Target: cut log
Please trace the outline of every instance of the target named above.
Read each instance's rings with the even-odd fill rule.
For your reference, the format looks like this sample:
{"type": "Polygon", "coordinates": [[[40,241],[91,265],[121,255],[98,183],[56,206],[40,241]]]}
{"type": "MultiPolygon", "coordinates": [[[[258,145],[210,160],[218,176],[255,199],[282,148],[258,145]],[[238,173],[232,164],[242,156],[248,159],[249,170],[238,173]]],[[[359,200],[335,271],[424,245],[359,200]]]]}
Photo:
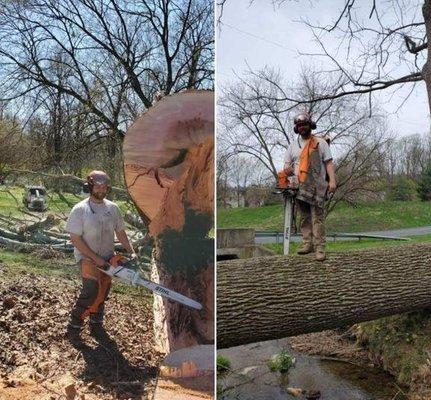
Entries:
{"type": "Polygon", "coordinates": [[[149,110],[131,126],[127,132],[123,145],[125,178],[128,191],[146,221],[152,221],[159,211],[170,186],[182,176],[188,167],[184,160],[190,149],[199,146],[209,138],[214,138],[214,94],[210,91],[199,91],[191,90],[164,98],[149,110]]]}
{"type": "Polygon", "coordinates": [[[8,230],[2,229],[0,227],[0,236],[4,237],[5,238],[20,241],[24,241],[25,239],[26,238],[22,235],[8,230]]]}
{"type": "Polygon", "coordinates": [[[167,352],[199,344],[209,344],[214,342],[214,251],[213,240],[207,237],[213,223],[214,192],[214,92],[190,90],[163,98],[134,123],[126,135],[123,148],[125,177],[127,188],[154,240],[153,265],[153,278],[168,287],[202,303],[204,308],[199,312],[155,296],[155,327],[158,347],[167,352]]]}
{"type": "Polygon", "coordinates": [[[17,231],[19,234],[30,233],[35,231],[44,229],[48,229],[60,223],[60,219],[56,216],[53,214],[49,214],[46,218],[40,221],[31,223],[26,222],[28,223],[22,225],[18,227],[17,231]]]}
{"type": "Polygon", "coordinates": [[[65,242],[64,244],[55,244],[51,245],[32,243],[26,242],[22,242],[15,240],[10,239],[0,236],[0,245],[10,250],[18,252],[29,252],[34,251],[39,249],[43,249],[52,248],[52,249],[67,253],[73,252],[73,245],[69,242],[70,243],[65,242]]]}
{"type": "Polygon", "coordinates": [[[41,232],[45,234],[54,238],[60,239],[69,240],[70,236],[70,234],[66,233],[56,232],[49,230],[41,230],[41,232]]]}
{"type": "Polygon", "coordinates": [[[28,235],[27,240],[33,243],[46,244],[50,245],[51,244],[58,244],[63,245],[68,241],[64,239],[60,239],[53,237],[52,237],[42,232],[38,231],[36,231],[29,236],[28,235]]]}
{"type": "Polygon", "coordinates": [[[431,306],[431,244],[405,245],[380,249],[346,252],[330,254],[329,259],[322,263],[308,256],[278,257],[266,257],[217,263],[217,347],[223,348],[325,330],[348,325],[431,306]]]}

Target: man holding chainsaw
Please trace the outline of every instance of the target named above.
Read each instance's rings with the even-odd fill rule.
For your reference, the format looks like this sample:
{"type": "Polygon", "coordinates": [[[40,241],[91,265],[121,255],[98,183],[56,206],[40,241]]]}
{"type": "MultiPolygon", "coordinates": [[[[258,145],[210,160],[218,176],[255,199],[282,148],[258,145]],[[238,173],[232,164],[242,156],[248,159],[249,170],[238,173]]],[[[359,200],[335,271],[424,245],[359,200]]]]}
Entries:
{"type": "Polygon", "coordinates": [[[117,205],[105,198],[110,186],[109,176],[104,171],[92,171],[87,177],[87,183],[90,193],[90,197],[76,204],[71,211],[67,222],[66,229],[70,234],[71,240],[75,248],[74,255],[80,267],[83,285],[79,296],[72,310],[68,330],[70,334],[79,334],[83,326],[85,318],[89,317],[91,333],[97,335],[102,329],[104,304],[110,289],[111,277],[102,272],[100,268],[104,269],[109,265],[109,261],[114,255],[114,233],[126,251],[130,254],[132,258],[137,258],[134,250],[126,234],[123,219],[117,205]]]}
{"type": "Polygon", "coordinates": [[[336,187],[335,171],[331,151],[327,142],[322,138],[312,135],[312,130],[317,128],[308,113],[301,113],[294,118],[294,131],[299,135],[291,144],[287,150],[285,156],[284,172],[289,176],[295,175],[298,179],[299,187],[296,197],[296,202],[301,214],[301,222],[302,244],[298,250],[298,254],[307,254],[315,251],[316,260],[325,261],[325,227],[324,204],[326,196],[333,193],[336,187]]]}

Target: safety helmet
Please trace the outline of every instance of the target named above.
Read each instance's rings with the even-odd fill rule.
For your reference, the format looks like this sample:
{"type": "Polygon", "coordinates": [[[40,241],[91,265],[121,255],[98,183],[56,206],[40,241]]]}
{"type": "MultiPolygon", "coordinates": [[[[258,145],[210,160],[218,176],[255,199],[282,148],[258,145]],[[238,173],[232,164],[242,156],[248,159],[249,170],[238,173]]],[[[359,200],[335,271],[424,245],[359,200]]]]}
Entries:
{"type": "Polygon", "coordinates": [[[298,125],[307,123],[310,125],[310,129],[316,129],[316,123],[313,121],[312,120],[310,114],[306,113],[308,112],[304,112],[299,114],[294,118],[294,131],[295,133],[299,133],[298,129],[298,125]]]}
{"type": "Polygon", "coordinates": [[[108,186],[108,190],[110,187],[110,178],[104,171],[94,170],[88,174],[87,179],[86,177],[88,187],[91,194],[94,185],[98,184],[100,185],[104,184],[108,186]]]}

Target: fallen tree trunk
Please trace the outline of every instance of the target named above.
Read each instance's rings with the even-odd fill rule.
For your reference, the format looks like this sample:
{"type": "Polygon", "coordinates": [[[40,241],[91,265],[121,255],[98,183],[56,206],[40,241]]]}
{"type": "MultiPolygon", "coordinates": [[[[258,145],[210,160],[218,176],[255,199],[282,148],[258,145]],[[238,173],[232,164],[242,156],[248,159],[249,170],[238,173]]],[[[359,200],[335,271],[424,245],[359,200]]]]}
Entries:
{"type": "Polygon", "coordinates": [[[336,328],[431,306],[431,244],[421,244],[330,254],[328,261],[320,263],[308,256],[302,257],[268,257],[217,263],[217,348],[222,348],[336,328]]]}
{"type": "Polygon", "coordinates": [[[56,216],[53,214],[49,214],[44,220],[36,222],[33,222],[33,220],[30,224],[28,221],[24,224],[18,227],[17,231],[19,234],[30,233],[39,230],[44,229],[48,229],[60,223],[60,219],[56,216]]]}
{"type": "Polygon", "coordinates": [[[24,241],[25,239],[25,237],[23,235],[7,230],[0,228],[0,236],[10,239],[20,241],[24,241]]]}
{"type": "Polygon", "coordinates": [[[68,253],[73,252],[73,246],[70,242],[68,243],[66,242],[62,244],[53,244],[51,245],[35,243],[25,242],[21,242],[16,240],[8,239],[4,237],[0,236],[0,245],[10,250],[18,252],[29,252],[40,249],[45,249],[49,248],[63,252],[68,253]]]}

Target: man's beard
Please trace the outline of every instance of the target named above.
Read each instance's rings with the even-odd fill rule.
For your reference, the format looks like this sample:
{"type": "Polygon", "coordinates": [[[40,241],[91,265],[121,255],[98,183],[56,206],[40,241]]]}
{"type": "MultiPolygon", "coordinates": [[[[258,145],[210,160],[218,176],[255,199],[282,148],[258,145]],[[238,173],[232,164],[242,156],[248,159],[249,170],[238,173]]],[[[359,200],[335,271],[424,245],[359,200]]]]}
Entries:
{"type": "Polygon", "coordinates": [[[92,196],[98,200],[102,200],[106,197],[106,193],[97,192],[93,192],[92,195],[92,196]]]}
{"type": "Polygon", "coordinates": [[[308,131],[300,131],[299,133],[301,137],[306,138],[310,136],[311,134],[311,130],[306,130],[308,131]]]}

